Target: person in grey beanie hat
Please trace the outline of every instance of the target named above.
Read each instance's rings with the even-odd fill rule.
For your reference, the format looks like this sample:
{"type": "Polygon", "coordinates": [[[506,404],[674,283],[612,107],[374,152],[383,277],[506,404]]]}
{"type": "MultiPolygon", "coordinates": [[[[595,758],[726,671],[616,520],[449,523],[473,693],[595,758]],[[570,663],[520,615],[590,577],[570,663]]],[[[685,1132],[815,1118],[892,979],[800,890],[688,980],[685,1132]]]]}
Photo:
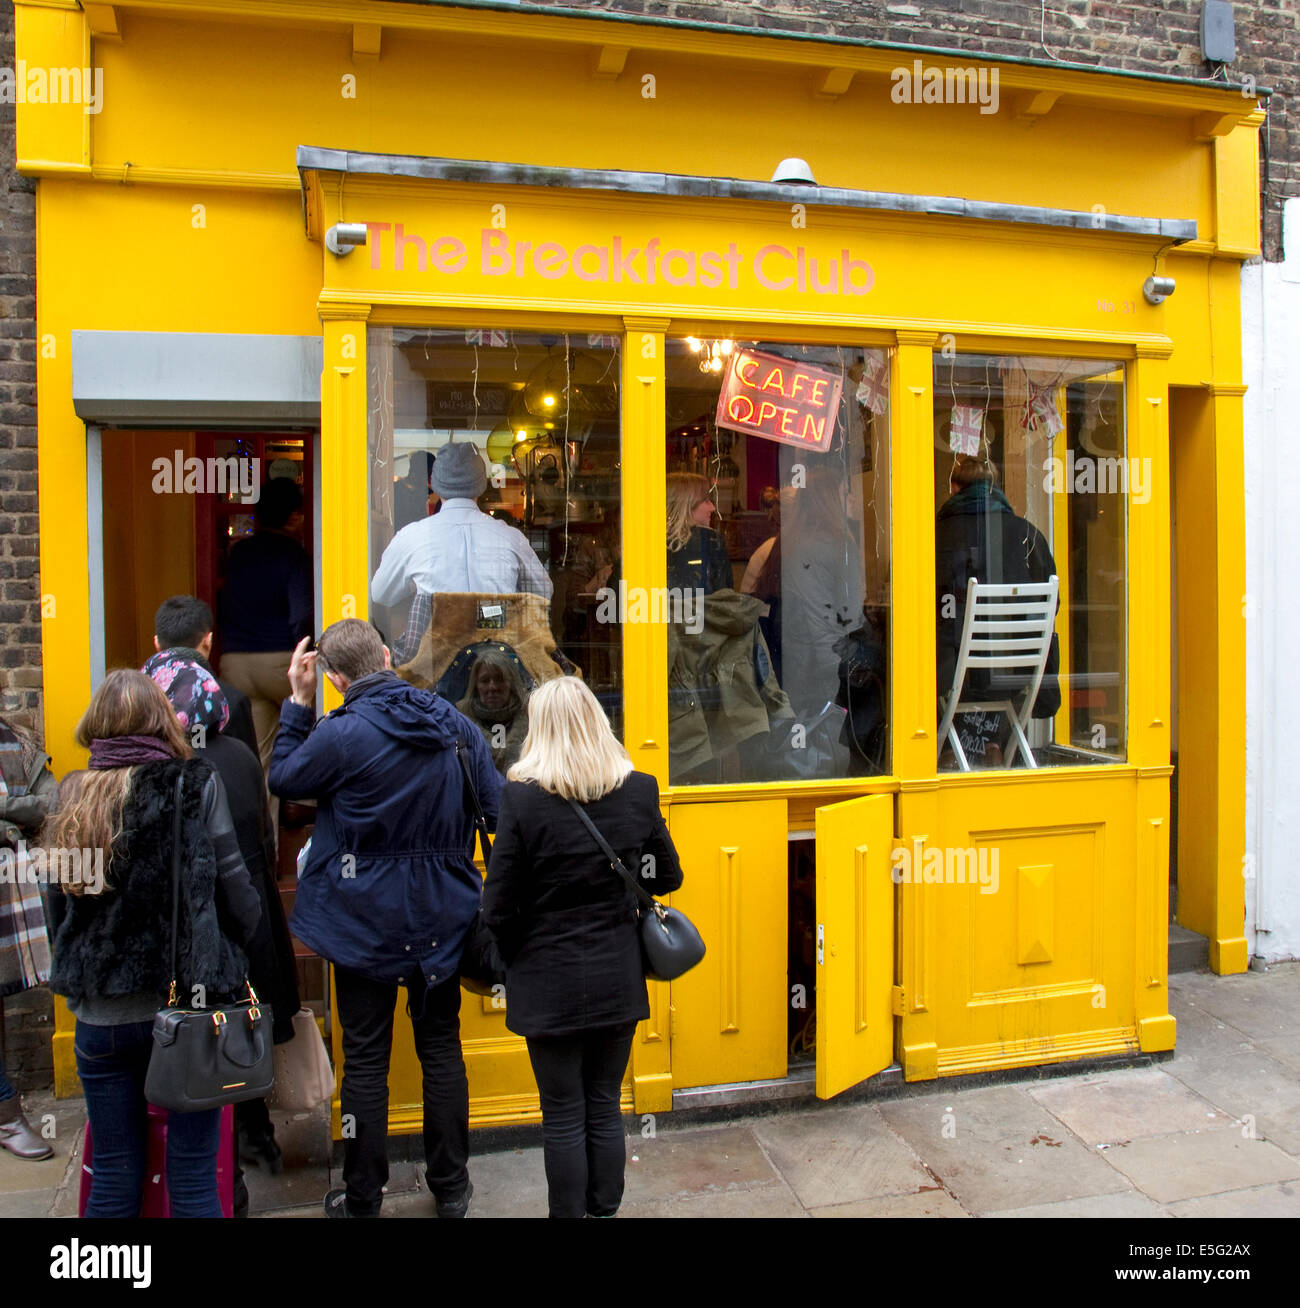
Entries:
{"type": "Polygon", "coordinates": [[[393,648],[395,666],[411,657],[430,621],[430,596],[441,593],[511,594],[534,593],[549,599],[553,588],[546,571],[520,531],[481,512],[475,502],[487,489],[487,469],[483,458],[473,441],[452,442],[437,452],[431,476],[432,487],[442,500],[439,513],[403,527],[388,544],[372,582],[372,599],[378,604],[393,607],[412,599],[405,633],[393,648]]]}
{"type": "Polygon", "coordinates": [[[476,446],[469,442],[459,442],[445,447],[436,457],[431,476],[431,488],[444,501],[456,499],[478,500],[487,489],[487,475],[485,466],[476,446]]]}

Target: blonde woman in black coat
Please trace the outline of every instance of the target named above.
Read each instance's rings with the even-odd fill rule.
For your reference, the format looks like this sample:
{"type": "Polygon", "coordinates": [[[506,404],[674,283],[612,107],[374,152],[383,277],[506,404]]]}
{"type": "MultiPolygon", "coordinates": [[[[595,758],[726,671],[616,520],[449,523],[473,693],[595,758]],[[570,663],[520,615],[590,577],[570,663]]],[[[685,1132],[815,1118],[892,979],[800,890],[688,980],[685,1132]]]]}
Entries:
{"type": "Polygon", "coordinates": [[[636,772],[592,692],[579,679],[561,676],[534,690],[528,706],[529,731],[520,760],[508,771],[483,898],[483,912],[507,965],[507,1027],[525,1037],[541,1098],[545,1162],[551,1217],[613,1216],[621,1205],[626,1154],[619,1096],[637,1022],[650,1016],[637,930],[637,901],[568,801],[575,800],[649,893],[661,895],[682,885],[682,869],[659,809],[656,779],[636,772]]]}

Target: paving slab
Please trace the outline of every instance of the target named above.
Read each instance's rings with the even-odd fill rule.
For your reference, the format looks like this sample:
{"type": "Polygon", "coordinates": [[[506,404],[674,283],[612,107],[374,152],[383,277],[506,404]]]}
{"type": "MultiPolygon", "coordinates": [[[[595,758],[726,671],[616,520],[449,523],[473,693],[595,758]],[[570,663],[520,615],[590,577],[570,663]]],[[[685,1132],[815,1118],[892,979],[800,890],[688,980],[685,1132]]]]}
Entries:
{"type": "Polygon", "coordinates": [[[1202,1133],[1155,1137],[1109,1148],[1103,1155],[1107,1163],[1132,1181],[1138,1189],[1162,1204],[1275,1182],[1300,1180],[1300,1162],[1265,1140],[1244,1138],[1239,1131],[1210,1131],[1202,1133]]]}
{"type": "Polygon", "coordinates": [[[1198,1095],[1181,1082],[1157,1067],[1114,1071],[1092,1076],[1071,1077],[1028,1089],[1032,1098],[1058,1119],[1087,1145],[1109,1144],[1151,1136],[1232,1127],[1235,1116],[1198,1095]]]}
{"type": "Polygon", "coordinates": [[[989,1218],[1169,1218],[1174,1214],[1136,1190],[1128,1192],[1094,1196],[1020,1208],[989,1212],[982,1215],[989,1218]]]}
{"type": "Polygon", "coordinates": [[[927,1192],[881,1197],[810,1209],[808,1215],[818,1218],[888,1219],[892,1218],[941,1219],[967,1218],[971,1217],[953,1198],[941,1189],[936,1187],[927,1192]]]}
{"type": "Polygon", "coordinates": [[[1128,1190],[1129,1186],[1095,1153],[1072,1136],[1021,1087],[1000,1087],[882,1103],[878,1108],[887,1124],[898,1133],[967,1212],[979,1213],[1128,1190]]]}
{"type": "Polygon", "coordinates": [[[1171,1213],[1178,1217],[1220,1218],[1225,1217],[1256,1217],[1265,1218],[1300,1217],[1300,1185],[1293,1182],[1282,1182],[1271,1185],[1254,1187],[1176,1202],[1169,1205],[1171,1213]]]}
{"type": "Polygon", "coordinates": [[[1203,984],[1208,979],[1194,973],[1184,993],[1200,1008],[1226,1024],[1239,1030],[1250,1040],[1266,1040],[1293,1035],[1300,1026],[1300,985],[1288,972],[1266,978],[1258,974],[1246,973],[1241,975],[1208,977],[1212,984],[1203,984]]]}
{"type": "Polygon", "coordinates": [[[1220,1107],[1242,1121],[1248,1118],[1256,1136],[1271,1141],[1289,1153],[1300,1155],[1300,1078],[1295,1070],[1260,1050],[1251,1050],[1231,1057],[1208,1057],[1167,1065],[1169,1073],[1208,1101],[1220,1107]]]}
{"type": "Polygon", "coordinates": [[[654,1139],[630,1138],[624,1204],[657,1204],[701,1195],[718,1196],[773,1183],[778,1177],[749,1127],[734,1127],[675,1130],[663,1124],[654,1139]]]}
{"type": "Polygon", "coordinates": [[[654,1201],[625,1200],[618,1216],[624,1218],[802,1218],[809,1216],[788,1186],[776,1178],[770,1181],[752,1186],[744,1190],[734,1190],[711,1195],[697,1195],[654,1201]]]}
{"type": "Polygon", "coordinates": [[[26,1190],[15,1189],[0,1193],[0,1219],[11,1218],[45,1218],[51,1215],[51,1210],[58,1191],[52,1187],[26,1190]]]}
{"type": "Polygon", "coordinates": [[[757,1121],[751,1129],[773,1165],[793,1190],[802,1204],[809,1208],[841,1204],[863,1199],[914,1192],[935,1184],[911,1149],[890,1129],[874,1105],[785,1115],[757,1121]]]}
{"type": "Polygon", "coordinates": [[[1175,1059],[1199,1057],[1207,1053],[1222,1055],[1230,1049],[1246,1050],[1253,1047],[1251,1038],[1237,1028],[1230,1025],[1200,1004],[1200,995],[1192,996],[1174,990],[1171,984],[1170,993],[1170,1009],[1177,1021],[1175,1059]]]}

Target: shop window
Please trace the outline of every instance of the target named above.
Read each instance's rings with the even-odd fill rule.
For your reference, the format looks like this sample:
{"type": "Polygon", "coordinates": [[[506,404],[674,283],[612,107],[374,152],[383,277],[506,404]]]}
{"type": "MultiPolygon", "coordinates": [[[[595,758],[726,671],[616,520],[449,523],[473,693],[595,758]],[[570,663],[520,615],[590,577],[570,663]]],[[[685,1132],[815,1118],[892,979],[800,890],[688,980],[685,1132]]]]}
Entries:
{"type": "Polygon", "coordinates": [[[667,591],[670,777],[674,785],[828,779],[888,772],[889,527],[888,356],[884,351],[710,338],[670,339],[666,363],[667,591]]]}
{"type": "Polygon", "coordinates": [[[1122,364],[1089,360],[963,355],[935,360],[936,628],[941,770],[1029,766],[1025,744],[1037,766],[1122,762],[1125,758],[1126,524],[1128,499],[1143,504],[1151,493],[1149,461],[1130,459],[1126,447],[1124,374],[1122,364]],[[978,595],[973,612],[967,604],[970,581],[1003,589],[978,595]],[[946,710],[952,707],[952,731],[944,732],[946,710]]]}
{"type": "Polygon", "coordinates": [[[502,772],[517,759],[526,730],[526,705],[532,687],[555,676],[578,671],[597,694],[621,738],[621,627],[604,619],[600,595],[619,558],[620,339],[608,336],[377,328],[369,331],[369,511],[372,614],[391,645],[398,674],[417,685],[433,687],[478,723],[502,772]]]}

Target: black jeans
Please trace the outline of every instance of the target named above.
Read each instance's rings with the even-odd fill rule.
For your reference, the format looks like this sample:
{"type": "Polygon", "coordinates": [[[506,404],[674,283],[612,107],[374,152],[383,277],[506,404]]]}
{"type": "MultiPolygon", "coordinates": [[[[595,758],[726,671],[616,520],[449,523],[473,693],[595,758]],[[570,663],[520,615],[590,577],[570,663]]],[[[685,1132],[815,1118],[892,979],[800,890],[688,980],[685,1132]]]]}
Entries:
{"type": "Polygon", "coordinates": [[[549,1192],[549,1215],[554,1218],[612,1215],[617,1212],[623,1197],[626,1152],[620,1105],[621,1084],[627,1067],[636,1023],[595,1029],[571,1036],[526,1039],[539,1092],[543,1119],[544,1160],[549,1192]]]}
{"type": "MultiPolygon", "coordinates": [[[[382,1200],[382,1189],[387,1181],[388,1083],[397,985],[372,980],[336,966],[335,983],[344,1057],[341,1108],[345,1146],[343,1171],[349,1213],[356,1216],[378,1216],[382,1200]]],[[[467,1162],[469,1150],[468,1088],[459,1035],[460,985],[456,978],[429,989],[418,974],[409,982],[408,1010],[423,1074],[423,1135],[428,1187],[438,1200],[458,1200],[468,1184],[467,1162]]]]}

